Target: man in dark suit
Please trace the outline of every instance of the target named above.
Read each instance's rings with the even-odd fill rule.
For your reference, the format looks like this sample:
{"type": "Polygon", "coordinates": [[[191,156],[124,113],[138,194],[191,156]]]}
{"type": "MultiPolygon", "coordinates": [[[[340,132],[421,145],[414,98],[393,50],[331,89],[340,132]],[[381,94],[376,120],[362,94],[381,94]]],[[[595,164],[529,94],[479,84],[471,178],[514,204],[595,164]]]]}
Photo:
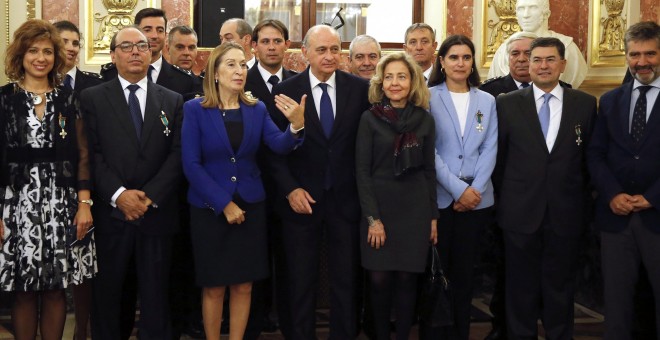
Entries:
{"type": "MultiPolygon", "coordinates": [[[[507,47],[509,67],[509,74],[505,76],[490,79],[481,84],[480,89],[496,97],[502,94],[529,87],[532,81],[529,71],[529,61],[531,41],[538,36],[529,32],[519,32],[512,35],[507,41],[507,47]]],[[[488,232],[492,234],[492,248],[487,250],[489,254],[494,256],[488,256],[495,262],[494,285],[493,293],[490,304],[490,310],[493,316],[492,321],[492,329],[485,339],[486,340],[506,339],[505,281],[504,250],[504,242],[501,228],[494,222],[489,229],[488,232]]]]}
{"type": "MultiPolygon", "coordinates": [[[[169,63],[163,58],[162,53],[165,43],[167,19],[163,10],[155,8],[144,8],[137,13],[135,17],[135,25],[139,27],[148,38],[151,50],[151,59],[148,73],[148,79],[153,82],[166,88],[176,92],[187,98],[192,98],[194,93],[198,93],[202,92],[201,83],[197,81],[191,72],[169,63]]],[[[112,62],[102,66],[101,73],[102,77],[107,81],[116,78],[117,72],[116,66],[112,62]]]]}
{"type": "MultiPolygon", "coordinates": [[[[605,312],[605,328],[604,339],[632,339],[633,297],[641,263],[646,269],[655,297],[656,311],[660,305],[660,223],[660,163],[657,158],[660,147],[660,107],[657,99],[660,92],[660,26],[653,22],[642,22],[631,26],[624,36],[627,66],[634,79],[603,95],[600,100],[599,113],[593,136],[588,152],[589,169],[598,194],[595,225],[601,232],[601,251],[604,286],[605,312]]],[[[655,312],[656,326],[660,321],[660,315],[655,312]]]]}
{"type": "MultiPolygon", "coordinates": [[[[368,84],[365,80],[336,69],[340,65],[341,41],[338,32],[329,26],[318,25],[309,29],[303,41],[302,52],[309,62],[309,67],[303,72],[275,86],[273,94],[283,93],[292,98],[300,98],[305,94],[315,100],[308,100],[305,109],[305,141],[303,145],[273,165],[273,174],[279,189],[278,211],[283,221],[283,236],[288,275],[289,295],[293,325],[292,339],[314,339],[316,293],[318,286],[319,245],[324,235],[328,245],[330,300],[330,339],[350,339],[356,337],[356,277],[359,260],[358,236],[360,213],[355,176],[355,147],[357,128],[361,115],[368,107],[368,84]]],[[[275,121],[282,130],[286,125],[284,116],[280,111],[271,113],[275,121]]]]}
{"type": "MultiPolygon", "coordinates": [[[[509,67],[509,75],[490,79],[481,84],[480,89],[496,97],[503,94],[528,87],[532,84],[529,68],[530,49],[532,41],[539,36],[530,32],[519,32],[512,35],[507,41],[507,48],[509,67]]],[[[493,293],[490,304],[490,310],[493,315],[492,322],[492,330],[484,340],[506,339],[506,321],[505,300],[504,241],[502,237],[502,231],[495,222],[488,231],[492,236],[492,248],[488,250],[488,255],[495,263],[495,281],[493,293]]],[[[570,84],[559,81],[561,86],[571,88],[570,84]]]]}
{"type": "Polygon", "coordinates": [[[94,339],[127,339],[120,329],[120,297],[125,286],[135,286],[126,281],[137,277],[140,302],[140,338],[164,340],[171,336],[167,290],[169,280],[171,236],[178,228],[178,199],[177,192],[181,176],[180,131],[183,101],[181,95],[146,80],[149,61],[149,45],[144,34],[136,27],[128,27],[119,31],[111,41],[111,57],[117,68],[118,78],[85,90],[81,96],[81,109],[87,123],[92,156],[95,182],[94,193],[96,203],[93,207],[99,272],[93,286],[92,330],[94,339]]]}
{"type": "MultiPolygon", "coordinates": [[[[277,306],[277,315],[281,330],[284,336],[288,338],[291,333],[290,318],[288,314],[288,299],[286,295],[286,291],[284,251],[282,244],[282,229],[281,220],[274,211],[274,203],[277,197],[277,185],[268,168],[268,158],[269,148],[263,145],[258,152],[258,161],[261,168],[266,170],[261,173],[267,197],[268,224],[271,272],[270,278],[253,283],[251,311],[244,339],[257,339],[262,330],[275,331],[277,326],[269,317],[272,306],[277,306]]],[[[288,28],[280,21],[273,19],[265,19],[254,27],[252,35],[252,46],[259,60],[248,72],[245,90],[250,91],[252,95],[265,103],[268,110],[273,113],[276,109],[271,91],[276,84],[293,76],[298,73],[282,67],[285,53],[290,45],[288,28]]]]}
{"type": "Polygon", "coordinates": [[[525,89],[498,96],[497,105],[499,128],[497,165],[493,175],[499,198],[497,210],[498,224],[503,230],[505,245],[505,297],[509,339],[537,339],[537,318],[541,318],[548,339],[571,339],[573,334],[573,316],[574,284],[577,267],[578,241],[585,228],[585,209],[589,195],[585,153],[596,111],[596,99],[588,94],[560,86],[559,77],[566,67],[564,44],[556,38],[538,38],[531,43],[530,74],[533,85],[525,89]]]}

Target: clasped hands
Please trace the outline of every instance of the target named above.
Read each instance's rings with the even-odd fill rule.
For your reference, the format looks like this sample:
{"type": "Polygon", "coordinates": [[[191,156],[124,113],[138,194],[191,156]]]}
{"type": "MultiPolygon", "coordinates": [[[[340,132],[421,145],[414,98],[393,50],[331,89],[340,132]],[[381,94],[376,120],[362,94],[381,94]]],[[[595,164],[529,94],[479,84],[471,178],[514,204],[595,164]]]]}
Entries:
{"type": "Polygon", "coordinates": [[[144,216],[150,206],[152,205],[153,201],[145,195],[147,194],[141,190],[131,189],[127,189],[120,194],[115,203],[128,221],[132,221],[137,220],[144,216]]]}
{"type": "Polygon", "coordinates": [[[292,130],[300,130],[304,125],[304,112],[307,94],[302,96],[299,104],[289,97],[283,94],[279,94],[274,97],[275,104],[278,109],[282,112],[289,121],[291,125],[292,130]]]}
{"type": "Polygon", "coordinates": [[[453,209],[458,212],[465,212],[474,209],[481,201],[481,193],[472,186],[468,186],[459,198],[453,205],[453,209]]]}
{"type": "Polygon", "coordinates": [[[652,207],[650,203],[646,200],[644,196],[640,195],[632,195],[621,193],[613,197],[609,205],[614,214],[624,216],[629,214],[632,212],[636,212],[647,209],[652,207]]]}

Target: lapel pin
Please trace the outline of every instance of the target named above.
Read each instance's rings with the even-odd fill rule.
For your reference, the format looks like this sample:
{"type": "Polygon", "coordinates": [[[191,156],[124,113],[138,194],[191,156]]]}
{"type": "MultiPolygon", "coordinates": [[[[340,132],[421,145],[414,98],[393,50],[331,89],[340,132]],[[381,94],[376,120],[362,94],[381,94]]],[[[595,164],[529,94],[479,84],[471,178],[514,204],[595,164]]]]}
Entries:
{"type": "Polygon", "coordinates": [[[575,132],[577,137],[576,142],[577,145],[580,146],[582,142],[581,136],[582,134],[581,130],[581,126],[580,124],[576,124],[575,127],[575,132]]]}
{"type": "Polygon", "coordinates": [[[168,137],[171,131],[168,126],[169,126],[169,121],[164,111],[161,111],[161,115],[159,117],[161,121],[165,128],[163,132],[168,137]]]}
{"type": "Polygon", "coordinates": [[[476,130],[479,132],[483,132],[484,128],[482,124],[483,119],[483,115],[479,109],[476,114],[477,121],[478,125],[477,124],[476,130]]]}
{"type": "Polygon", "coordinates": [[[64,140],[67,134],[67,132],[65,131],[66,121],[66,117],[64,117],[60,112],[59,114],[59,125],[61,129],[60,133],[59,134],[64,140]]]}

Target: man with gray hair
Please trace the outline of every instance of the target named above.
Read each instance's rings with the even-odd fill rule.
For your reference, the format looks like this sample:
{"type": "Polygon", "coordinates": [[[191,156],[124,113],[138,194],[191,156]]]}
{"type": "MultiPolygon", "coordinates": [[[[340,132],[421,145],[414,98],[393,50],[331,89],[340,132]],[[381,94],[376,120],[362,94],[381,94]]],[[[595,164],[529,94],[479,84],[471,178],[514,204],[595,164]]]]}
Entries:
{"type": "Polygon", "coordinates": [[[648,21],[632,25],[624,36],[627,66],[633,79],[617,88],[602,95],[592,141],[588,146],[587,161],[592,180],[598,194],[595,206],[595,225],[600,232],[605,308],[605,326],[604,339],[631,339],[634,316],[633,309],[633,298],[641,266],[645,268],[654,293],[656,310],[655,315],[656,325],[660,323],[660,214],[660,180],[658,176],[660,169],[657,153],[660,148],[660,137],[658,121],[660,113],[658,98],[660,94],[660,26],[654,22],[648,21]]]}
{"type": "MultiPolygon", "coordinates": [[[[535,34],[539,37],[553,37],[561,40],[565,47],[566,67],[560,79],[575,88],[578,88],[586,77],[587,69],[587,65],[585,59],[572,37],[561,34],[548,29],[548,21],[550,14],[549,0],[518,0],[516,4],[516,12],[518,23],[524,32],[530,32],[535,34]]],[[[503,76],[509,73],[507,44],[502,44],[495,53],[488,75],[489,79],[499,76],[503,76]]]]}
{"type": "Polygon", "coordinates": [[[429,79],[434,67],[435,53],[438,46],[435,32],[431,26],[425,23],[415,23],[408,27],[405,33],[403,48],[406,53],[412,56],[417,63],[422,68],[425,79],[429,79]]]}
{"type": "Polygon", "coordinates": [[[244,19],[238,18],[233,18],[225,21],[222,25],[219,32],[220,44],[229,41],[233,41],[239,44],[243,47],[248,68],[251,68],[256,63],[256,59],[252,51],[252,37],[253,29],[244,19]]]}
{"type": "Polygon", "coordinates": [[[381,47],[376,39],[368,35],[357,35],[351,42],[349,48],[349,64],[350,72],[355,75],[370,80],[375,73],[376,66],[381,58],[381,47]]]}
{"type": "MultiPolygon", "coordinates": [[[[309,67],[304,71],[280,83],[273,88],[273,96],[282,93],[294,98],[309,97],[305,109],[305,143],[286,156],[278,157],[271,162],[273,175],[279,191],[276,209],[282,219],[282,236],[287,267],[290,307],[293,329],[291,339],[299,340],[315,339],[315,311],[318,283],[320,242],[327,242],[330,285],[330,339],[353,339],[356,335],[356,311],[357,275],[360,256],[358,252],[360,212],[355,174],[355,145],[357,130],[361,115],[369,108],[367,81],[338,69],[341,59],[341,40],[337,31],[330,26],[318,25],[309,29],[303,40],[302,53],[309,62],[309,67]]],[[[270,114],[281,129],[287,128],[284,115],[278,109],[270,114]]]]}

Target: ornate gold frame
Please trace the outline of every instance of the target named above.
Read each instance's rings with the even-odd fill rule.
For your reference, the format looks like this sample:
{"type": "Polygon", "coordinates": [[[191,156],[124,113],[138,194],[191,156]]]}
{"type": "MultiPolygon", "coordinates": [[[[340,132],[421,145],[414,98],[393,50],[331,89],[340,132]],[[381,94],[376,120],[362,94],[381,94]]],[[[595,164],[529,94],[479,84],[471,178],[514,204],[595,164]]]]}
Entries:
{"type": "MultiPolygon", "coordinates": [[[[591,5],[592,9],[591,32],[590,36],[591,42],[591,49],[590,66],[598,68],[603,67],[620,67],[625,66],[625,52],[618,53],[617,51],[607,52],[601,52],[601,39],[603,34],[616,34],[617,32],[612,31],[608,28],[604,28],[601,22],[607,22],[613,19],[619,19],[621,23],[622,21],[624,26],[622,29],[623,33],[627,28],[627,12],[631,9],[626,4],[626,0],[619,0],[622,4],[622,11],[626,12],[623,14],[619,13],[619,17],[613,17],[603,18],[601,2],[608,0],[592,0],[591,5]]],[[[622,35],[619,39],[623,39],[622,35]]]]}
{"type": "MultiPolygon", "coordinates": [[[[84,1],[84,17],[81,21],[85,23],[85,31],[88,38],[84,48],[85,48],[85,65],[101,65],[111,61],[109,50],[105,51],[100,51],[95,49],[95,43],[98,32],[99,25],[95,19],[95,14],[102,16],[108,15],[114,9],[110,8],[98,8],[100,7],[105,7],[96,5],[94,0],[87,1],[84,1]]],[[[138,1],[131,14],[135,13],[143,8],[152,7],[156,7],[156,0],[148,0],[144,1],[138,1]]]]}
{"type": "MultiPolygon", "coordinates": [[[[491,4],[494,7],[498,5],[498,1],[494,0],[482,0],[482,9],[481,38],[482,42],[480,52],[480,67],[487,69],[491,68],[492,56],[488,56],[488,44],[490,33],[489,29],[494,29],[499,31],[500,28],[505,31],[498,34],[498,46],[506,40],[508,36],[519,29],[516,18],[515,23],[506,18],[494,17],[496,18],[489,17],[489,8],[491,4]],[[494,20],[498,20],[498,22],[494,22],[494,20]]],[[[504,0],[504,2],[510,2],[505,0],[504,0]]],[[[515,12],[513,14],[515,17],[515,12]]]]}

